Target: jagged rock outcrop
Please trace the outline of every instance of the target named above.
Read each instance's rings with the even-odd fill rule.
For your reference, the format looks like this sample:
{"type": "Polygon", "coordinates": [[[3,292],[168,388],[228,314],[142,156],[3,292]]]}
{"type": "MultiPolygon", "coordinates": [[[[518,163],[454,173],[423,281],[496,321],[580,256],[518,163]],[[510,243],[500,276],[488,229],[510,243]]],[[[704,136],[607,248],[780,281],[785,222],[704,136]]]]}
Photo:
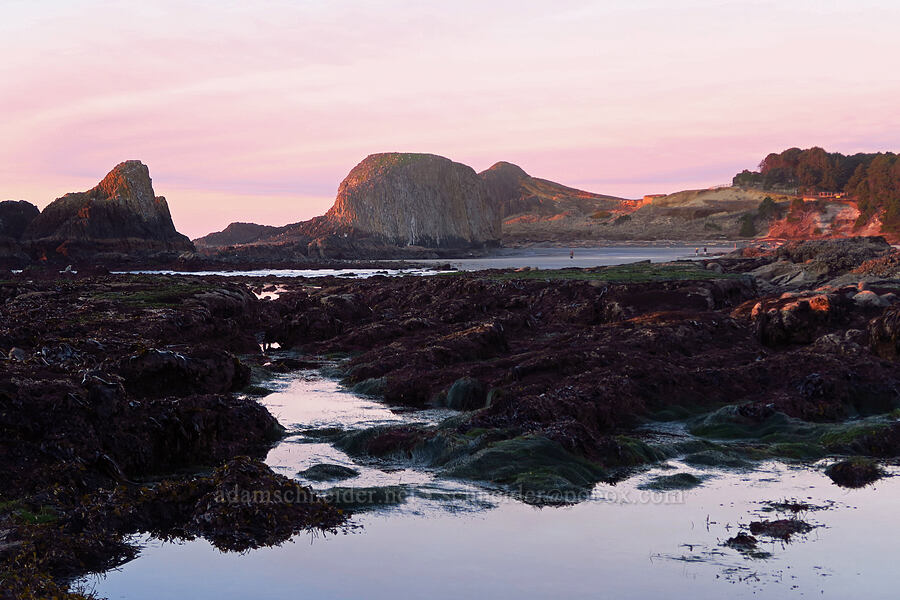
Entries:
{"type": "Polygon", "coordinates": [[[195,248],[189,239],[176,231],[165,198],[155,196],[147,165],[133,159],[118,165],[94,188],[85,192],[70,193],[52,202],[29,224],[22,241],[38,259],[82,259],[104,254],[111,258],[127,258],[139,255],[191,251],[195,248]]]}
{"type": "Polygon", "coordinates": [[[326,214],[326,223],[336,231],[355,232],[372,235],[392,244],[434,247],[465,247],[498,245],[500,238],[500,215],[490,201],[484,184],[472,168],[439,156],[427,154],[387,153],[371,155],[356,166],[340,185],[335,204],[326,214]]]}
{"type": "Polygon", "coordinates": [[[0,205],[0,266],[16,268],[23,266],[29,262],[29,257],[21,248],[20,240],[25,230],[30,223],[39,213],[38,207],[25,201],[2,201],[0,205]]]}

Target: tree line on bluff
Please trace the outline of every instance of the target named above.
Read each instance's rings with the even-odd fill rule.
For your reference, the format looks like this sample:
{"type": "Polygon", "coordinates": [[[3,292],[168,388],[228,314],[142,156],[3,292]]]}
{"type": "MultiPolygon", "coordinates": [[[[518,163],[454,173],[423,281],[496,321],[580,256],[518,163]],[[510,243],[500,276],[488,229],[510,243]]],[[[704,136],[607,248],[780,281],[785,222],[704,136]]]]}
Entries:
{"type": "Polygon", "coordinates": [[[826,192],[845,193],[857,200],[860,216],[857,225],[862,226],[877,214],[882,213],[882,230],[888,232],[900,232],[900,161],[895,153],[859,153],[852,155],[830,153],[819,147],[807,149],[791,148],[780,153],[771,153],[759,164],[759,171],[744,170],[733,178],[733,185],[771,190],[784,190],[793,189],[803,192],[826,192]]]}

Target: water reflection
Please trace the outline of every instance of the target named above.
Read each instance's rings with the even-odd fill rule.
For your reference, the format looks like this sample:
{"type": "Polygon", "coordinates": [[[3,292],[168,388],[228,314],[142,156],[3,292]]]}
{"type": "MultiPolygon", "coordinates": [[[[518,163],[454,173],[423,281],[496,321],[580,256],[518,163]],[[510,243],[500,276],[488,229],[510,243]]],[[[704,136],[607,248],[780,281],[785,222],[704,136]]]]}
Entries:
{"type": "MultiPolygon", "coordinates": [[[[190,597],[203,599],[248,598],[386,598],[426,596],[433,599],[484,598],[723,598],[855,597],[864,589],[866,598],[894,597],[896,543],[900,530],[895,514],[900,478],[890,477],[862,490],[844,490],[833,485],[817,468],[766,462],[751,470],[723,470],[670,461],[616,485],[598,484],[587,501],[569,507],[539,509],[475,486],[437,479],[428,470],[385,468],[383,464],[359,462],[326,443],[307,436],[311,428],[359,428],[382,424],[441,420],[446,412],[400,413],[373,400],[343,391],[338,384],[309,372],[277,381],[277,391],[263,400],[293,434],[269,453],[267,463],[290,477],[318,462],[354,467],[360,474],[339,484],[351,487],[396,486],[404,489],[404,502],[357,514],[354,520],[361,528],[339,536],[297,537],[293,543],[240,555],[220,553],[203,540],[180,544],[149,541],[140,558],[94,582],[98,593],[114,598],[190,597]],[[786,541],[759,535],[756,554],[728,546],[727,541],[750,529],[750,522],[798,516],[813,528],[786,541]],[[698,488],[660,492],[646,488],[656,477],[675,472],[693,474],[703,481],[698,488]],[[801,513],[791,508],[803,504],[809,509],[801,513]]],[[[310,482],[324,490],[333,483],[310,482]]]]}

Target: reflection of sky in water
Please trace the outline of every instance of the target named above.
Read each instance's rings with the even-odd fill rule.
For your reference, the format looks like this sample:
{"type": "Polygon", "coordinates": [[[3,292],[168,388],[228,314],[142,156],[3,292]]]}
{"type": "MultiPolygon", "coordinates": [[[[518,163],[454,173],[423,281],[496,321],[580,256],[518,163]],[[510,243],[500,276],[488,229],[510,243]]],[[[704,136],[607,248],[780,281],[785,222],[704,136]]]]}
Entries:
{"type": "MultiPolygon", "coordinates": [[[[475,258],[426,260],[415,260],[411,262],[439,266],[449,264],[460,270],[478,270],[496,268],[515,268],[526,266],[548,269],[571,267],[582,267],[607,266],[648,260],[662,262],[696,257],[697,247],[650,247],[630,246],[624,247],[503,249],[488,257],[475,258]],[[575,256],[570,259],[570,250],[575,256]]],[[[315,277],[332,275],[365,278],[375,275],[431,275],[436,271],[419,269],[334,269],[300,270],[271,269],[247,271],[202,271],[187,273],[172,271],[133,271],[131,273],[240,276],[315,277]]],[[[718,247],[708,246],[709,254],[732,251],[732,246],[718,247]]],[[[703,246],[699,246],[702,256],[703,246]]]]}
{"type": "MultiPolygon", "coordinates": [[[[671,460],[676,469],[656,468],[617,485],[598,484],[591,500],[570,507],[537,509],[506,498],[485,494],[472,486],[433,478],[430,473],[409,469],[385,471],[376,463],[361,465],[326,443],[304,443],[297,433],[271,451],[266,462],[287,476],[320,461],[356,467],[362,474],[339,485],[408,485],[414,492],[405,504],[359,514],[353,519],[362,529],[338,536],[299,536],[293,543],[240,555],[220,553],[203,540],[178,545],[150,540],[140,558],[96,581],[97,592],[112,598],[152,598],[189,596],[202,599],[253,598],[392,598],[403,597],[454,598],[690,598],[694,600],[733,598],[857,597],[863,590],[866,598],[894,598],[896,546],[900,525],[895,517],[900,477],[887,478],[864,490],[846,491],[835,486],[819,471],[765,462],[752,472],[705,471],[712,476],[699,488],[685,492],[648,492],[638,487],[655,475],[700,471],[671,460]],[[761,540],[760,549],[774,554],[770,560],[751,560],[720,544],[752,520],[780,518],[786,516],[763,512],[761,502],[794,499],[831,508],[802,515],[810,523],[822,526],[788,544],[761,540]]],[[[357,397],[309,373],[279,380],[279,391],[263,401],[289,430],[339,425],[352,428],[395,422],[433,421],[446,414],[397,413],[369,399],[357,397]]]]}
{"type": "MultiPolygon", "coordinates": [[[[641,247],[637,246],[620,247],[576,248],[537,248],[500,250],[496,255],[482,258],[454,259],[433,262],[437,264],[449,264],[460,270],[472,270],[514,268],[527,266],[545,269],[556,269],[570,267],[584,268],[588,267],[617,265],[647,260],[654,262],[663,262],[696,257],[695,251],[699,249],[701,258],[704,246],[694,247],[641,247]],[[570,258],[570,251],[574,256],[570,258]]],[[[707,246],[709,254],[732,251],[732,246],[720,247],[707,246]]]]}
{"type": "MultiPolygon", "coordinates": [[[[266,461],[275,471],[289,477],[318,463],[328,463],[349,466],[361,471],[361,476],[339,482],[340,486],[362,486],[421,484],[433,482],[431,473],[413,469],[386,469],[378,461],[367,464],[356,463],[342,451],[327,443],[320,443],[302,435],[302,430],[335,427],[346,429],[363,429],[379,425],[411,423],[435,423],[456,412],[448,410],[408,411],[394,410],[372,399],[356,395],[342,389],[336,381],[322,378],[313,372],[303,372],[281,381],[277,392],[264,398],[262,402],[289,432],[288,438],[269,452],[266,461]]],[[[332,483],[308,482],[318,489],[330,487],[332,483]]],[[[461,486],[447,482],[449,486],[455,489],[461,486]]]]}

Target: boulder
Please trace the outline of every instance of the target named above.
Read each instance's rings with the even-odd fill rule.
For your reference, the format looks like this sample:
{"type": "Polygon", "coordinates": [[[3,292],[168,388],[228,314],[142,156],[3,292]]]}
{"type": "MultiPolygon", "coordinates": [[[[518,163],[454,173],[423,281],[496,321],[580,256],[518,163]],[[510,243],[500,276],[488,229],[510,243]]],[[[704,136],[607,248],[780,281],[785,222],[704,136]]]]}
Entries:
{"type": "Polygon", "coordinates": [[[463,377],[454,382],[447,392],[446,403],[448,408],[459,410],[476,410],[485,407],[487,396],[487,391],[482,383],[478,380],[471,377],[463,377]]]}
{"type": "Polygon", "coordinates": [[[888,306],[892,303],[888,300],[869,290],[864,290],[854,295],[852,299],[856,304],[862,307],[881,308],[888,306]]]}
{"type": "Polygon", "coordinates": [[[802,296],[786,294],[778,298],[763,298],[753,308],[750,315],[757,336],[763,344],[774,347],[792,344],[809,344],[822,334],[825,327],[841,323],[847,315],[851,304],[843,294],[827,293],[802,296]]]}
{"type": "Polygon", "coordinates": [[[201,350],[188,355],[168,350],[150,349],[121,360],[118,373],[123,377],[126,390],[130,393],[140,397],[183,396],[200,393],[220,393],[238,390],[250,383],[250,369],[244,365],[231,353],[220,350],[201,350]]]}
{"type": "Polygon", "coordinates": [[[343,480],[356,477],[361,473],[358,470],[348,467],[340,465],[327,463],[320,463],[298,472],[298,475],[310,481],[330,481],[343,480]]]}

